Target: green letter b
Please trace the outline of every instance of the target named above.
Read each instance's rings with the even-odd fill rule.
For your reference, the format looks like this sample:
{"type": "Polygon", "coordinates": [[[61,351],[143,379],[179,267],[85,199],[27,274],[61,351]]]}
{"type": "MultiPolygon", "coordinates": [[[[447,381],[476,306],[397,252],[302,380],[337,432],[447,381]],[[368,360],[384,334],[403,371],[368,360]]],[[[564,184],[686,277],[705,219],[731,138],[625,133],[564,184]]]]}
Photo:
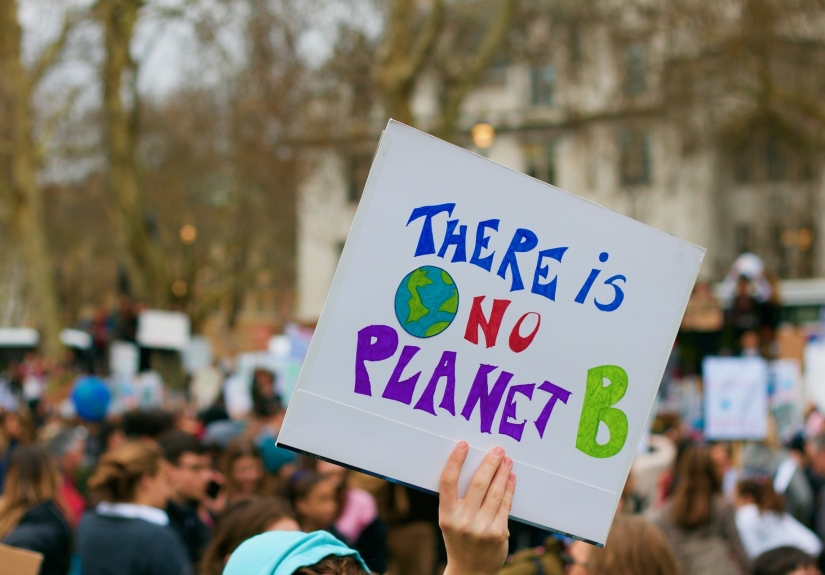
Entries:
{"type": "Polygon", "coordinates": [[[586,388],[576,442],[577,449],[590,456],[598,458],[609,458],[620,452],[626,442],[628,430],[628,419],[624,412],[612,406],[619,402],[627,391],[628,381],[627,373],[620,366],[606,365],[588,369],[586,388]],[[609,441],[603,445],[598,444],[596,440],[600,421],[607,426],[610,436],[609,441]],[[610,384],[604,387],[603,379],[609,380],[610,384]]]}

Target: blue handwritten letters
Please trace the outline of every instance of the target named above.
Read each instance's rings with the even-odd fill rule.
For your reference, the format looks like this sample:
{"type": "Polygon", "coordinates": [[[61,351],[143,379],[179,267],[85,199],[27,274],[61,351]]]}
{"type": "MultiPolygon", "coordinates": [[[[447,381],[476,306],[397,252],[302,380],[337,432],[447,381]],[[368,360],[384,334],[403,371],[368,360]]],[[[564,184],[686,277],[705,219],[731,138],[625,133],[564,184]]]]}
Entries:
{"type": "MultiPolygon", "coordinates": [[[[436,255],[441,258],[446,258],[449,249],[453,248],[452,263],[466,262],[492,273],[497,252],[490,247],[491,240],[499,230],[500,219],[482,220],[475,225],[475,240],[469,262],[467,262],[467,247],[468,225],[461,224],[459,218],[446,220],[444,238],[440,248],[436,250],[433,226],[435,217],[443,215],[451,217],[456,208],[455,202],[436,205],[422,206],[413,209],[406,225],[423,220],[414,257],[436,255]]],[[[536,233],[526,228],[517,228],[494,274],[505,280],[509,280],[511,292],[526,289],[517,255],[534,252],[539,246],[540,241],[536,233]]],[[[535,252],[536,262],[530,287],[531,292],[555,302],[559,278],[557,274],[550,277],[550,266],[553,261],[561,263],[570,246],[561,246],[542,249],[535,252]]],[[[587,304],[589,300],[601,312],[615,312],[622,304],[625,297],[624,286],[628,280],[624,274],[614,274],[602,282],[614,289],[613,300],[599,301],[589,295],[594,283],[601,277],[602,269],[594,267],[582,281],[574,302],[578,304],[587,304]]],[[[603,264],[609,260],[609,252],[603,251],[598,256],[599,262],[603,264]]]]}

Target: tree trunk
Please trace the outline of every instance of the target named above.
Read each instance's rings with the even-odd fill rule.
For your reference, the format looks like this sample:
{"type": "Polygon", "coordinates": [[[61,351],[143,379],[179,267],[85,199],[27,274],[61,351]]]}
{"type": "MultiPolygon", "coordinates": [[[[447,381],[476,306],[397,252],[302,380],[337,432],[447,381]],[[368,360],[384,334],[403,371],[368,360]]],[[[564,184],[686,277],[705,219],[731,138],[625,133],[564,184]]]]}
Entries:
{"type": "Polygon", "coordinates": [[[381,52],[378,80],[382,93],[387,115],[408,125],[414,125],[414,119],[410,104],[416,82],[433,47],[443,24],[443,0],[433,0],[431,8],[426,20],[421,29],[415,35],[413,28],[416,21],[418,2],[411,0],[392,0],[389,7],[389,19],[381,52]]]}
{"type": "Polygon", "coordinates": [[[170,283],[169,270],[157,238],[150,237],[144,212],[144,202],[139,177],[139,164],[137,156],[138,122],[138,106],[136,90],[132,90],[131,110],[125,106],[122,96],[124,76],[131,75],[133,83],[138,70],[129,52],[130,44],[143,0],[99,0],[96,6],[96,14],[104,29],[105,59],[102,76],[104,99],[103,107],[105,142],[108,159],[108,185],[115,201],[114,222],[119,235],[120,248],[127,253],[130,270],[141,295],[147,298],[152,305],[163,306],[168,302],[170,283]]]}
{"type": "Polygon", "coordinates": [[[53,267],[47,243],[44,214],[42,191],[37,180],[38,157],[32,137],[33,124],[31,103],[32,79],[20,60],[20,47],[22,35],[18,20],[16,0],[0,0],[0,69],[9,101],[10,150],[10,186],[14,202],[12,222],[25,262],[28,286],[37,325],[42,337],[42,351],[49,358],[57,359],[62,351],[59,336],[61,323],[53,273],[53,267]]]}
{"type": "Polygon", "coordinates": [[[443,140],[452,141],[456,134],[460,117],[460,108],[468,92],[477,85],[506,41],[509,32],[517,9],[518,0],[499,0],[498,12],[491,22],[486,34],[475,53],[471,57],[468,64],[463,69],[463,73],[448,84],[446,95],[442,110],[439,135],[443,140]]]}

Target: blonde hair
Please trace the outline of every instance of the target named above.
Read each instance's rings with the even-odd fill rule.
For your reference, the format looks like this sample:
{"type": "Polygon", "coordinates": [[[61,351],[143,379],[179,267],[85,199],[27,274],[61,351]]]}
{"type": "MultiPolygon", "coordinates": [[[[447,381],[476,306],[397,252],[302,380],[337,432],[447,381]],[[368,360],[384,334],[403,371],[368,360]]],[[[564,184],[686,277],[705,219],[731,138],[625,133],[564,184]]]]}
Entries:
{"type": "Polygon", "coordinates": [[[138,484],[144,476],[154,477],[160,470],[162,455],[158,447],[152,444],[134,441],[125,443],[114,451],[109,452],[102,456],[94,473],[88,481],[89,488],[94,491],[104,500],[110,502],[133,502],[135,498],[138,484]]]}
{"type": "Polygon", "coordinates": [[[656,525],[638,516],[618,514],[614,520],[605,545],[604,549],[592,548],[588,562],[589,568],[595,575],[681,575],[680,569],[673,552],[663,534],[656,525]]]}
{"type": "Polygon", "coordinates": [[[35,445],[31,446],[20,446],[14,449],[10,457],[5,482],[5,489],[0,507],[0,539],[4,538],[15,528],[26,511],[38,504],[51,500],[59,503],[59,492],[62,478],[56,461],[44,448],[35,445]]]}

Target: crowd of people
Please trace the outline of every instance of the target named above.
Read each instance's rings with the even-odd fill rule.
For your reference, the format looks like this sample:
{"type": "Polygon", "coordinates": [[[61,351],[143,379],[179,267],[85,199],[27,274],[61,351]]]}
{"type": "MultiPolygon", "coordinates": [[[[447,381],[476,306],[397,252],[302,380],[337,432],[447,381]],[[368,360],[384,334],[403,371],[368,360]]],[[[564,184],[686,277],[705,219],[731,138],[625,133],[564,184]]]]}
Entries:
{"type": "MultiPolygon", "coordinates": [[[[278,447],[276,441],[286,412],[275,373],[256,368],[249,383],[251,411],[245,416],[228,409],[225,391],[209,403],[191,382],[187,401],[168,401],[163,408],[138,408],[84,421],[83,410],[61,410],[45,388],[64,386],[76,367],[49,366],[33,355],[20,362],[10,362],[0,378],[0,539],[6,545],[43,553],[40,575],[292,575],[391,573],[395,575],[561,575],[815,575],[825,563],[825,417],[811,408],[794,439],[783,446],[774,434],[764,442],[707,443],[695,429],[664,413],[654,423],[650,446],[638,451],[604,549],[507,518],[511,499],[517,490],[511,460],[498,447],[488,454],[464,498],[457,498],[457,479],[469,446],[462,441],[445,464],[438,497],[278,447]]],[[[726,281],[730,304],[724,312],[706,286],[700,283],[691,300],[677,347],[682,347],[676,371],[690,374],[701,370],[701,357],[723,353],[774,357],[779,305],[777,285],[759,273],[743,274],[755,262],[745,259],[726,281]]],[[[87,369],[105,376],[107,347],[113,340],[134,341],[136,310],[126,299],[115,314],[99,313],[86,329],[94,338],[87,369]]]]}
{"type": "Polygon", "coordinates": [[[280,448],[275,444],[285,413],[273,374],[258,370],[252,384],[253,411],[243,420],[231,420],[220,398],[198,414],[179,404],[175,410],[135,410],[97,422],[67,419],[45,405],[35,419],[25,400],[2,414],[0,539],[5,544],[43,553],[42,575],[166,575],[240,573],[286,573],[279,564],[301,573],[396,573],[400,575],[434,575],[447,570],[511,575],[596,574],[671,575],[818,574],[825,531],[825,424],[817,412],[810,413],[806,430],[785,449],[767,442],[733,446],[722,443],[708,445],[678,436],[678,425],[653,438],[651,451],[638,455],[604,549],[509,520],[499,518],[486,507],[509,507],[505,492],[515,490],[510,461],[499,449],[488,455],[496,471],[486,478],[488,493],[459,500],[450,486],[467,444],[461,444],[445,469],[440,498],[280,448]],[[328,565],[308,549],[318,546],[341,558],[328,565]],[[317,559],[320,567],[293,563],[289,550],[317,559]],[[657,459],[657,465],[645,467],[643,459],[657,459]]]}

